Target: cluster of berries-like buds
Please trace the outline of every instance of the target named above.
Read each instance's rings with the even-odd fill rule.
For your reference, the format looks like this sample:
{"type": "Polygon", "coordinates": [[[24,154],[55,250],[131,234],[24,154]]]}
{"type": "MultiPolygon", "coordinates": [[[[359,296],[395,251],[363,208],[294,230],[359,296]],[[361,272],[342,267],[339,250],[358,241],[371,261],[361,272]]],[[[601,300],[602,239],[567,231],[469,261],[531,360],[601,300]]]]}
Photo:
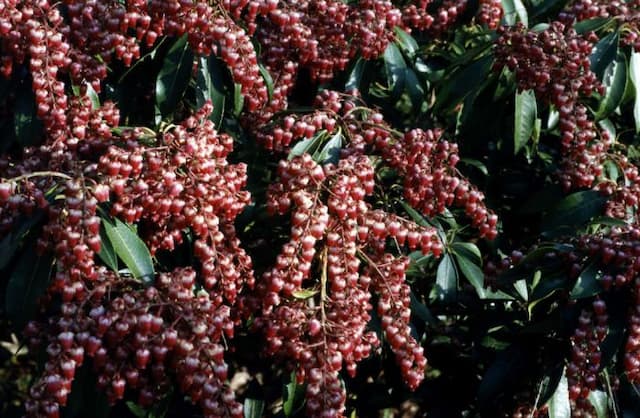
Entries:
{"type": "Polygon", "coordinates": [[[476,19],[480,23],[486,26],[490,29],[494,30],[498,28],[502,19],[503,15],[502,2],[499,0],[481,0],[480,3],[479,8],[476,19]]]}
{"type": "Polygon", "coordinates": [[[635,51],[640,51],[640,1],[636,0],[576,0],[569,3],[565,9],[558,15],[560,20],[569,24],[586,20],[600,18],[612,18],[617,20],[626,29],[622,32],[621,40],[623,44],[632,46],[635,51]]]}
{"type": "Polygon", "coordinates": [[[571,358],[566,370],[567,379],[569,387],[569,398],[571,402],[572,417],[590,416],[594,410],[588,398],[590,393],[597,389],[597,377],[600,370],[600,364],[601,356],[600,345],[606,336],[607,332],[607,322],[606,305],[603,300],[597,299],[593,303],[592,311],[583,310],[578,319],[578,325],[571,339],[572,347],[571,358]]]}
{"type": "Polygon", "coordinates": [[[223,384],[227,380],[228,368],[224,361],[223,336],[233,337],[234,326],[229,307],[212,300],[207,292],[195,292],[196,272],[189,267],[158,275],[155,286],[143,289],[118,277],[112,272],[104,272],[84,300],[63,302],[57,315],[51,315],[46,323],[29,323],[25,333],[32,347],[45,346],[47,357],[44,374],[30,389],[31,398],[26,405],[27,416],[57,418],[61,407],[65,406],[75,373],[87,357],[91,358],[99,389],[104,391],[111,404],[123,398],[127,389],[137,392],[139,404],[147,408],[161,398],[175,381],[191,401],[200,405],[205,417],[242,417],[242,406],[234,400],[234,394],[223,384]]]}
{"type": "Polygon", "coordinates": [[[269,212],[283,214],[290,212],[292,225],[290,241],[284,244],[273,268],[266,272],[256,287],[258,297],[247,303],[259,312],[254,324],[267,336],[267,352],[293,364],[296,368],[299,381],[307,382],[307,411],[310,416],[325,416],[329,412],[335,416],[343,416],[345,396],[338,377],[343,365],[350,375],[355,375],[357,363],[368,356],[379,343],[375,333],[366,330],[370,317],[372,292],[378,296],[378,313],[382,319],[385,336],[396,356],[407,385],[414,390],[423,378],[426,364],[422,348],[410,333],[410,291],[405,279],[408,258],[390,254],[388,250],[389,239],[393,239],[400,247],[405,246],[438,256],[443,249],[435,230],[373,208],[364,199],[374,191],[374,170],[368,157],[360,155],[346,156],[336,165],[318,165],[308,153],[287,161],[281,161],[278,171],[280,181],[271,186],[268,197],[269,212]]]}
{"type": "Polygon", "coordinates": [[[495,70],[500,71],[505,67],[514,72],[519,90],[533,89],[538,100],[554,106],[559,113],[559,125],[561,138],[562,166],[560,177],[563,187],[567,190],[571,188],[591,187],[602,171],[602,164],[607,151],[613,140],[607,132],[598,132],[593,120],[589,117],[586,105],[581,102],[581,98],[590,96],[594,91],[604,95],[604,88],[590,68],[590,55],[597,37],[593,34],[579,35],[575,30],[556,21],[543,31],[526,30],[522,25],[500,29],[501,35],[497,42],[495,70]]]}

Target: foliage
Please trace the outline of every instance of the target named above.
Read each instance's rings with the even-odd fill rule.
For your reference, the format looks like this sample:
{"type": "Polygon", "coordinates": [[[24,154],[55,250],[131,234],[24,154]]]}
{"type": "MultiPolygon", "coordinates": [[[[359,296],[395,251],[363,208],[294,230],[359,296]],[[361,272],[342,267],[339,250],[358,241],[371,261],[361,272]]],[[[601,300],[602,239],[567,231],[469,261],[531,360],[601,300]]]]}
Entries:
{"type": "Polygon", "coordinates": [[[0,360],[0,415],[37,417],[204,417],[472,416],[601,417],[638,415],[640,372],[640,143],[640,2],[595,0],[428,0],[424,1],[254,0],[249,1],[15,0],[0,2],[0,242],[2,353],[0,360]]]}

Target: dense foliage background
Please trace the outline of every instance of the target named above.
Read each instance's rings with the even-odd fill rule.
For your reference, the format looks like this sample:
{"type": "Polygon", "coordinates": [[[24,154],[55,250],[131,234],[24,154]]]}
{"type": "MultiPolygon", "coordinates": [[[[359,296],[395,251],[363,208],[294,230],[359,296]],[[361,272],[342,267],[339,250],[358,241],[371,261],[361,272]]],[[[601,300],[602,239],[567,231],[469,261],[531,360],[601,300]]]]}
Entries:
{"type": "Polygon", "coordinates": [[[640,176],[640,2],[596,0],[360,0],[2,0],[0,8],[0,417],[260,417],[343,416],[640,417],[640,176]]]}

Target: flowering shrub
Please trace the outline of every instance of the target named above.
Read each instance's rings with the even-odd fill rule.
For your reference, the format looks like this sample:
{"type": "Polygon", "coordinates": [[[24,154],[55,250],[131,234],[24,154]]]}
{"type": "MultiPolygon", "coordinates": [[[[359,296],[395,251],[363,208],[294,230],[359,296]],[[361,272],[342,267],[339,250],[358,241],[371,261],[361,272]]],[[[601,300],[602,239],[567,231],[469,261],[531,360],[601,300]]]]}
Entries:
{"type": "Polygon", "coordinates": [[[150,1],[6,0],[0,3],[0,238],[1,302],[0,415],[10,417],[145,417],[200,416],[209,417],[474,416],[599,417],[637,414],[640,378],[640,181],[638,175],[640,116],[640,5],[637,1],[539,0],[522,1],[154,0],[150,1]]]}

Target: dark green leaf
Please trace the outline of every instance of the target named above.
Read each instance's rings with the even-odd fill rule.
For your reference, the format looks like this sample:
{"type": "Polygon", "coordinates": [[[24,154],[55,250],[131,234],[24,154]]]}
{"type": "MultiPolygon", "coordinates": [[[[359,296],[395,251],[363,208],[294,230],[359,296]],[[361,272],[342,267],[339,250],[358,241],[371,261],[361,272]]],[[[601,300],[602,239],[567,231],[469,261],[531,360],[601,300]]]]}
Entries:
{"type": "Polygon", "coordinates": [[[592,218],[601,215],[606,199],[600,195],[600,193],[594,190],[588,190],[574,193],[565,198],[556,205],[544,219],[542,228],[546,235],[554,235],[553,230],[562,232],[559,228],[571,228],[585,224],[592,218]]]}
{"type": "Polygon", "coordinates": [[[265,404],[263,400],[253,399],[247,398],[244,402],[244,418],[262,418],[264,412],[265,404]]]}
{"type": "Polygon", "coordinates": [[[302,407],[304,400],[304,387],[297,384],[296,379],[295,373],[291,373],[289,383],[285,384],[283,392],[283,411],[286,417],[290,417],[298,410],[302,407]]]}
{"type": "Polygon", "coordinates": [[[598,217],[591,220],[590,224],[594,225],[617,226],[622,227],[628,225],[625,221],[615,218],[604,216],[600,217],[598,217]]]}
{"type": "Polygon", "coordinates": [[[414,112],[419,112],[421,108],[424,101],[425,92],[418,78],[413,70],[409,68],[407,68],[405,73],[406,85],[412,104],[414,112]]]}
{"type": "Polygon", "coordinates": [[[460,270],[463,274],[475,288],[478,295],[483,300],[486,296],[486,290],[484,287],[484,274],[481,268],[470,259],[456,252],[453,252],[460,270]]]}
{"type": "Polygon", "coordinates": [[[313,159],[320,164],[334,163],[334,164],[338,162],[340,156],[340,152],[342,145],[342,133],[339,131],[330,138],[319,152],[314,153],[313,159]]]}
{"type": "Polygon", "coordinates": [[[610,18],[592,18],[594,19],[583,20],[577,23],[573,26],[578,34],[585,34],[592,31],[597,31],[610,23],[613,20],[610,18]]]}
{"type": "Polygon", "coordinates": [[[21,248],[24,238],[32,227],[42,219],[42,213],[38,211],[38,213],[22,221],[14,221],[14,227],[0,242],[0,270],[5,268],[13,258],[13,257],[17,250],[21,248]]]}
{"type": "Polygon", "coordinates": [[[485,176],[489,174],[486,165],[480,161],[474,159],[468,158],[463,158],[459,161],[462,163],[474,167],[480,171],[481,173],[485,175],[485,176]]]}
{"type": "Polygon", "coordinates": [[[485,405],[495,401],[497,395],[504,392],[510,386],[521,379],[520,370],[524,362],[525,357],[522,348],[517,345],[512,345],[496,354],[495,360],[487,369],[483,376],[478,389],[477,397],[480,404],[485,405]]]}
{"type": "Polygon", "coordinates": [[[223,72],[224,71],[223,64],[215,57],[200,57],[198,63],[198,70],[196,84],[196,103],[199,108],[202,107],[207,100],[211,100],[214,107],[209,119],[213,121],[219,130],[224,112],[226,97],[224,93],[223,72]]]}
{"type": "Polygon", "coordinates": [[[32,146],[37,144],[43,133],[43,124],[37,116],[34,94],[29,83],[24,82],[20,87],[17,95],[14,107],[14,119],[15,135],[18,142],[21,146],[32,146]]]}
{"type": "Polygon", "coordinates": [[[144,242],[138,236],[128,225],[116,218],[113,223],[103,218],[102,221],[107,236],[113,245],[115,251],[118,256],[124,263],[135,278],[140,279],[147,285],[152,284],[154,272],[153,263],[150,253],[144,242]]]}
{"type": "Polygon", "coordinates": [[[603,78],[603,83],[606,89],[605,95],[596,114],[596,119],[602,119],[608,116],[615,111],[622,101],[628,79],[627,74],[627,64],[625,55],[619,52],[617,59],[607,66],[603,78]]]}
{"type": "Polygon", "coordinates": [[[437,268],[436,281],[434,291],[436,300],[444,302],[449,302],[456,298],[455,297],[457,292],[457,274],[455,266],[449,254],[444,254],[437,268]]]}
{"type": "Polygon", "coordinates": [[[390,43],[387,47],[383,55],[387,78],[387,84],[389,89],[392,90],[394,98],[398,98],[404,89],[406,72],[407,65],[398,47],[394,43],[390,43]]]}
{"type": "Polygon", "coordinates": [[[619,36],[617,31],[604,36],[596,45],[590,57],[591,69],[597,76],[601,80],[603,80],[603,76],[607,66],[616,59],[618,48],[618,42],[619,36]]]}
{"type": "Polygon", "coordinates": [[[520,92],[516,92],[515,105],[514,145],[514,153],[517,154],[526,144],[531,139],[534,129],[534,127],[537,116],[537,107],[535,93],[531,90],[527,90],[520,92]]]}
{"type": "Polygon", "coordinates": [[[419,301],[412,291],[410,295],[411,301],[410,305],[412,314],[418,318],[426,323],[433,325],[437,323],[436,319],[425,304],[419,301]]]}
{"type": "Polygon", "coordinates": [[[409,57],[413,57],[418,49],[419,47],[415,39],[409,34],[399,27],[397,25],[394,29],[396,36],[396,42],[405,53],[409,57]]]}
{"type": "Polygon", "coordinates": [[[632,52],[629,66],[630,78],[635,88],[635,95],[633,111],[636,133],[640,133],[640,52],[632,52]]]}
{"type": "Polygon", "coordinates": [[[156,105],[162,117],[166,117],[174,112],[186,89],[191,78],[194,57],[187,42],[187,35],[184,35],[175,42],[169,50],[157,78],[155,91],[156,95],[156,105]]]}
{"type": "Polygon", "coordinates": [[[115,272],[118,272],[118,259],[113,243],[107,235],[106,230],[104,224],[106,221],[102,220],[100,228],[101,246],[100,252],[98,254],[99,258],[105,263],[105,265],[115,272]]]}
{"type": "Polygon", "coordinates": [[[563,374],[555,391],[548,404],[549,418],[571,418],[571,411],[569,397],[569,390],[566,375],[563,374]]]}
{"type": "Polygon", "coordinates": [[[485,55],[477,59],[472,63],[461,67],[444,80],[442,89],[438,92],[435,104],[435,107],[439,109],[450,109],[458,105],[468,94],[476,94],[479,89],[483,84],[488,82],[489,74],[493,61],[493,56],[489,55],[485,55]]]}
{"type": "Polygon", "coordinates": [[[326,137],[326,131],[323,130],[317,133],[316,135],[309,139],[304,138],[297,142],[295,146],[291,150],[288,155],[288,161],[295,157],[300,156],[304,154],[309,154],[313,155],[322,142],[326,137]]]}
{"type": "Polygon", "coordinates": [[[363,75],[366,67],[367,61],[359,57],[350,73],[345,86],[345,90],[348,91],[355,89],[360,89],[363,75]]]}
{"type": "Polygon", "coordinates": [[[503,8],[505,23],[509,26],[515,25],[516,21],[516,17],[526,28],[528,25],[528,14],[526,9],[524,5],[521,0],[502,0],[502,4],[503,8]]]}
{"type": "Polygon", "coordinates": [[[600,283],[600,280],[602,273],[596,265],[595,263],[591,263],[581,272],[571,292],[570,297],[573,299],[579,299],[593,296],[603,291],[600,283]]]}
{"type": "Polygon", "coordinates": [[[455,253],[467,258],[477,265],[482,265],[482,258],[481,253],[479,249],[475,244],[468,242],[455,242],[451,244],[451,250],[455,253]]]}
{"type": "Polygon", "coordinates": [[[22,329],[29,320],[33,319],[37,309],[39,297],[44,293],[48,285],[51,272],[53,259],[50,255],[38,256],[35,251],[32,250],[23,252],[14,269],[9,278],[6,291],[5,307],[7,315],[12,321],[17,329],[22,329]]]}

